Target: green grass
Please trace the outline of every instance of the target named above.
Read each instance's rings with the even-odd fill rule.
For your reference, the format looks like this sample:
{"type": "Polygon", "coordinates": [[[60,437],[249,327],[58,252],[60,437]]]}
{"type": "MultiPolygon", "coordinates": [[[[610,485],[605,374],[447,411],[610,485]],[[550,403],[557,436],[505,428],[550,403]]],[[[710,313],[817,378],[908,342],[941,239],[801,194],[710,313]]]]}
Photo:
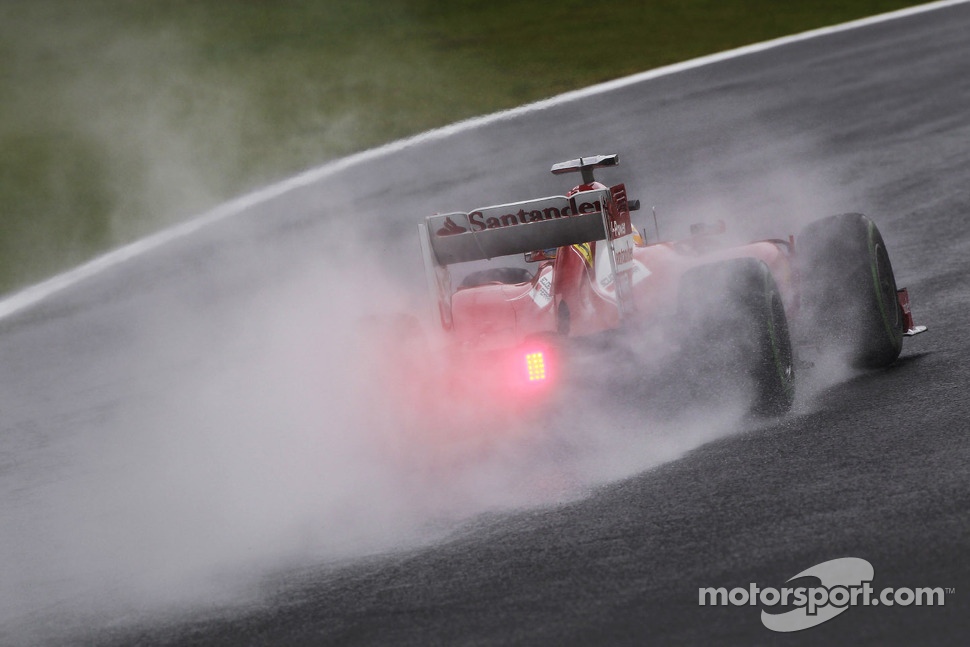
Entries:
{"type": "Polygon", "coordinates": [[[431,128],[700,55],[915,4],[904,0],[752,0],[729,2],[710,0],[642,0],[525,2],[466,0],[275,0],[4,0],[0,5],[0,293],[35,281],[102,251],[189,216],[241,192],[333,158],[431,128]]]}

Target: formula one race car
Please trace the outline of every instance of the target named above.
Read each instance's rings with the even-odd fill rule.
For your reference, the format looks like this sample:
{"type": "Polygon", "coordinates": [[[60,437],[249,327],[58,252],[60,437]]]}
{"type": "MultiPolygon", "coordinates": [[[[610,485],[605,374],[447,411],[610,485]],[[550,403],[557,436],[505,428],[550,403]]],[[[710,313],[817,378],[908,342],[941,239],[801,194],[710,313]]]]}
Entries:
{"type": "Polygon", "coordinates": [[[922,333],[926,327],[913,325],[907,290],[897,288],[887,251],[874,222],[860,214],[841,214],[813,222],[796,236],[731,246],[725,239],[723,223],[691,226],[691,237],[673,242],[647,241],[630,219],[640,202],[629,199],[623,184],[607,187],[594,179],[594,169],[618,166],[617,154],[572,159],[552,166],[552,174],[579,173],[583,181],[565,194],[427,217],[418,227],[434,312],[461,373],[480,392],[513,392],[536,397],[569,373],[573,352],[584,347],[602,347],[604,340],[660,338],[725,380],[749,380],[752,411],[766,415],[784,414],[793,402],[795,383],[794,333],[807,340],[836,340],[849,361],[860,367],[881,367],[893,363],[900,353],[903,337],[922,333]]]}

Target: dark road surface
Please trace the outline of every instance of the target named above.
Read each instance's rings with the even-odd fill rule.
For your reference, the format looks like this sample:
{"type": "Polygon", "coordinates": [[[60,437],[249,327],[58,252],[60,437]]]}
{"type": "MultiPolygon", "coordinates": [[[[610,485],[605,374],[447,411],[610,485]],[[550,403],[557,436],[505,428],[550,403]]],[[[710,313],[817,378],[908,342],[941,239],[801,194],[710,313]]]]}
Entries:
{"type": "MultiPolygon", "coordinates": [[[[119,448],[108,464],[123,465],[130,437],[105,440],[102,429],[144,429],[138,419],[172,403],[153,403],[154,385],[197,371],[199,348],[217,342],[254,300],[299,277],[320,254],[332,254],[344,235],[359,238],[374,260],[420,289],[422,278],[414,222],[427,213],[560,192],[563,183],[546,172],[551,163],[580,155],[618,152],[623,165],[604,181],[622,181],[647,205],[657,205],[665,237],[683,234],[692,221],[731,216],[753,234],[778,235],[831,212],[862,211],[874,217],[886,240],[900,285],[909,286],[917,319],[931,331],[906,342],[900,361],[888,370],[850,375],[805,391],[792,415],[766,425],[736,428],[669,461],[601,486],[580,500],[492,515],[441,543],[347,563],[299,559],[275,569],[244,604],[195,605],[173,614],[76,612],[71,593],[58,602],[15,605],[0,633],[7,643],[29,643],[31,634],[63,643],[216,645],[375,644],[970,644],[970,345],[966,340],[970,295],[970,5],[961,5],[771,49],[496,122],[440,141],[419,144],[288,193],[104,273],[0,322],[0,478],[14,539],[6,539],[0,559],[11,565],[64,552],[49,536],[71,536],[73,519],[91,516],[71,504],[59,520],[32,518],[33,499],[88,470],[72,460],[90,441],[119,448]],[[874,587],[947,587],[944,606],[853,607],[829,622],[794,634],[772,633],[761,624],[758,607],[698,606],[699,587],[776,586],[821,561],[850,556],[866,559],[875,567],[874,587]],[[140,339],[145,328],[157,334],[163,353],[140,339]],[[185,322],[203,322],[183,341],[185,322]],[[72,626],[70,639],[50,628],[72,626]],[[36,549],[35,535],[53,544],[36,549]]],[[[33,569],[17,568],[13,579],[25,594],[64,591],[52,572],[32,581],[33,569]]],[[[99,516],[82,532],[94,543],[112,534],[110,508],[96,507],[99,516]]],[[[238,343],[260,344],[258,327],[238,343]]],[[[72,560],[67,578],[87,580],[72,560]]]]}

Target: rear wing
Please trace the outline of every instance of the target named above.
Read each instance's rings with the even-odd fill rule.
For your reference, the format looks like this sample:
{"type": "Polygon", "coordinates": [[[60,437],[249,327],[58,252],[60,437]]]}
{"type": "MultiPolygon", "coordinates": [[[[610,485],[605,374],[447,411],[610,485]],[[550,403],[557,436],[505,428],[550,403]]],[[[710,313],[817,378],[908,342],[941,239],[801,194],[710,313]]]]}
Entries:
{"type": "Polygon", "coordinates": [[[552,196],[535,200],[499,205],[478,209],[469,213],[456,213],[428,216],[426,225],[434,260],[439,266],[518,254],[536,250],[572,245],[606,238],[603,203],[608,200],[608,193],[602,189],[578,193],[572,197],[552,196]]]}
{"type": "Polygon", "coordinates": [[[621,315],[633,304],[629,298],[633,265],[632,256],[634,241],[625,189],[623,184],[612,187],[578,192],[571,196],[550,196],[534,200],[490,206],[466,213],[460,212],[429,216],[418,227],[430,290],[437,301],[442,323],[446,329],[451,327],[450,305],[452,292],[447,267],[452,264],[493,258],[601,240],[605,240],[617,286],[616,293],[621,315]]]}

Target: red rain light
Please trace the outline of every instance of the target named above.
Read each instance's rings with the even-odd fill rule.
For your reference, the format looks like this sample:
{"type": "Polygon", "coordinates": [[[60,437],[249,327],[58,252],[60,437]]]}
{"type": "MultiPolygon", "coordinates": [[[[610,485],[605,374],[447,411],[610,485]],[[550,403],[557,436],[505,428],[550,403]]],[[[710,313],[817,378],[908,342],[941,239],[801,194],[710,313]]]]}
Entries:
{"type": "Polygon", "coordinates": [[[542,381],[546,379],[546,367],[544,354],[541,352],[529,352],[525,356],[528,379],[531,382],[542,381]]]}

